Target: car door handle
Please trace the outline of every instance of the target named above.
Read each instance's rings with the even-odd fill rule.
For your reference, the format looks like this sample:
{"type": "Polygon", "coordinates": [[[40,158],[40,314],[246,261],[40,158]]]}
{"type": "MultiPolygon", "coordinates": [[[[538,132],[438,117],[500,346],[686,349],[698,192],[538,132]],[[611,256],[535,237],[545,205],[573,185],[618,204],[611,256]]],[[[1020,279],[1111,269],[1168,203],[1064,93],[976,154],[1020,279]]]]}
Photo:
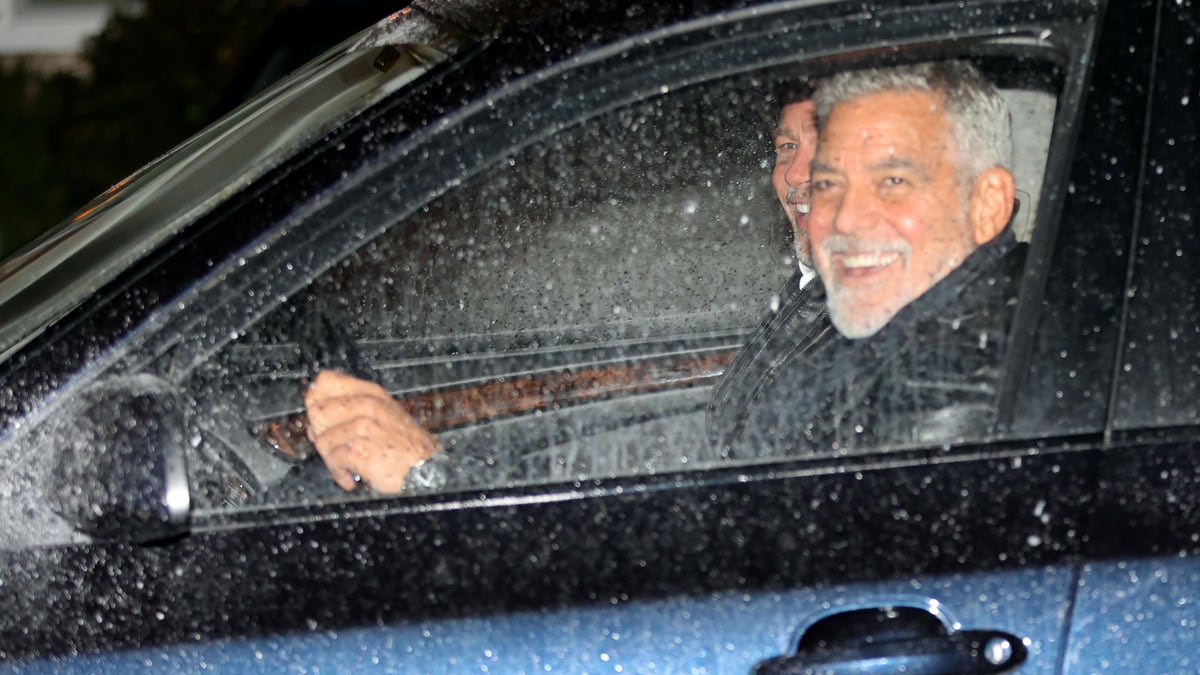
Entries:
{"type": "Polygon", "coordinates": [[[1008,633],[992,630],[951,631],[937,616],[922,608],[897,606],[854,610],[835,614],[818,621],[804,632],[794,655],[777,657],[758,663],[753,670],[754,675],[822,675],[904,673],[908,675],[955,675],[1005,673],[1019,667],[1027,658],[1027,650],[1021,639],[1008,633]]]}

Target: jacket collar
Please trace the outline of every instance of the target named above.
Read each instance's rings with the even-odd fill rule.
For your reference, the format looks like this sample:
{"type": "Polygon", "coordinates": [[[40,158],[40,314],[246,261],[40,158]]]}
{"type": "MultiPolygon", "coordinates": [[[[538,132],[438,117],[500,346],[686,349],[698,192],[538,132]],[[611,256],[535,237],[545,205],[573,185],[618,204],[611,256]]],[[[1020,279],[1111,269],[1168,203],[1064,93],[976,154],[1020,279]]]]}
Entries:
{"type": "Polygon", "coordinates": [[[877,335],[882,338],[908,332],[915,326],[929,319],[953,320],[963,306],[963,296],[983,278],[990,277],[994,279],[993,285],[999,288],[1007,288],[1008,266],[1000,263],[1020,247],[1011,229],[1006,227],[1000,234],[971,253],[962,264],[919,297],[900,310],[877,335]]]}

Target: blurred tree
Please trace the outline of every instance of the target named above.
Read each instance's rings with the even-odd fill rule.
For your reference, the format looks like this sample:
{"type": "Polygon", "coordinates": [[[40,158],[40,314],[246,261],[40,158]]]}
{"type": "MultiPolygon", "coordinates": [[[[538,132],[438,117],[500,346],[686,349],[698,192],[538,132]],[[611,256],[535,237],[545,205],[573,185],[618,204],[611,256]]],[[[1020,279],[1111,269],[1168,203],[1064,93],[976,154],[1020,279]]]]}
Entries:
{"type": "Polygon", "coordinates": [[[0,134],[0,256],[5,255],[63,216],[68,199],[65,185],[56,179],[56,168],[52,156],[52,135],[55,122],[60,116],[61,99],[57,94],[61,88],[56,77],[53,85],[28,69],[21,61],[0,70],[0,101],[6,101],[7,105],[0,106],[0,130],[8,130],[0,134]]]}
{"type": "Polygon", "coordinates": [[[93,38],[85,52],[92,73],[86,78],[62,74],[43,79],[20,65],[0,70],[0,100],[10,102],[0,108],[0,258],[8,255],[28,239],[61,220],[115,182],[177,145],[209,122],[238,66],[284,7],[299,4],[298,0],[211,0],[207,2],[181,2],[177,0],[143,0],[140,14],[118,11],[100,34],[93,38]]]}

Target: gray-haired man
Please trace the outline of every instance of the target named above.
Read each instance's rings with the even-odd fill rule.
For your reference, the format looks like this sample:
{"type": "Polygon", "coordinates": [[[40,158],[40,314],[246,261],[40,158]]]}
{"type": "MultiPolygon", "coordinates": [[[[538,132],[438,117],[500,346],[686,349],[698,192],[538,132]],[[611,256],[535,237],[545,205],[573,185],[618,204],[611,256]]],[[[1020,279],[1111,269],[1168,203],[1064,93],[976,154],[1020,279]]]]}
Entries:
{"type": "Polygon", "coordinates": [[[827,291],[830,316],[836,330],[795,351],[803,355],[782,365],[745,413],[737,454],[822,454],[887,442],[950,441],[983,433],[992,421],[1016,287],[1025,254],[1007,229],[1014,203],[1009,116],[1003,99],[972,65],[953,60],[837,74],[819,85],[815,98],[821,127],[817,152],[812,164],[812,208],[808,224],[814,262],[827,291]]]}

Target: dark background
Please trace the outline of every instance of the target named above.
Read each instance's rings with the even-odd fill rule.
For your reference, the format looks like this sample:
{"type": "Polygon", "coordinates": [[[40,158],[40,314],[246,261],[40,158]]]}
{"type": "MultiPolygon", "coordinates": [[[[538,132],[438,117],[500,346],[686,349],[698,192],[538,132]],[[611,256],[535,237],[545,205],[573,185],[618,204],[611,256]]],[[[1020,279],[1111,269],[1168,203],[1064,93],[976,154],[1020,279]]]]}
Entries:
{"type": "Polygon", "coordinates": [[[42,73],[20,58],[0,64],[0,259],[8,256],[41,232],[57,224],[106,189],[188,138],[286,70],[263,75],[262,69],[284,52],[292,68],[405,4],[405,0],[379,2],[348,0],[144,0],[137,15],[117,11],[100,34],[90,40],[83,55],[88,73],[42,73]]]}

